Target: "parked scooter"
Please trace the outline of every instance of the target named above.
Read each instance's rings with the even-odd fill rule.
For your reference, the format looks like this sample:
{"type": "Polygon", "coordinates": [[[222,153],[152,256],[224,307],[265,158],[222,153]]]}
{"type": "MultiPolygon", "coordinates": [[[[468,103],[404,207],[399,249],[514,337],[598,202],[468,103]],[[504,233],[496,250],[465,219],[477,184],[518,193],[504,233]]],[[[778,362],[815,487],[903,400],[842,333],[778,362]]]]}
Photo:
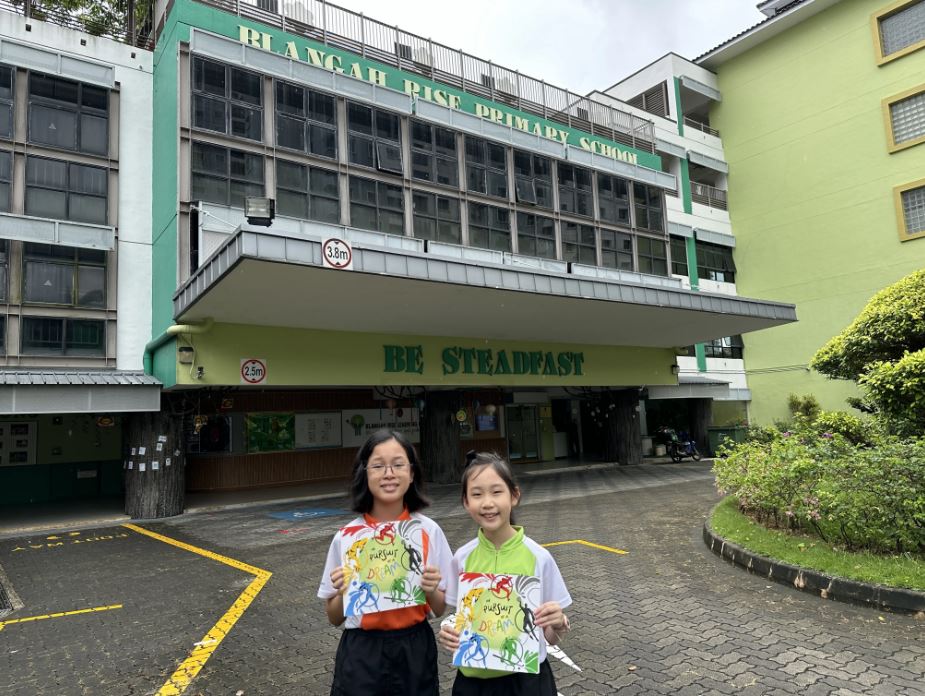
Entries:
{"type": "Polygon", "coordinates": [[[702,456],[698,449],[694,440],[690,438],[688,434],[682,431],[681,436],[673,440],[668,447],[668,453],[674,462],[680,462],[686,457],[690,457],[695,461],[700,461],[702,456]]]}

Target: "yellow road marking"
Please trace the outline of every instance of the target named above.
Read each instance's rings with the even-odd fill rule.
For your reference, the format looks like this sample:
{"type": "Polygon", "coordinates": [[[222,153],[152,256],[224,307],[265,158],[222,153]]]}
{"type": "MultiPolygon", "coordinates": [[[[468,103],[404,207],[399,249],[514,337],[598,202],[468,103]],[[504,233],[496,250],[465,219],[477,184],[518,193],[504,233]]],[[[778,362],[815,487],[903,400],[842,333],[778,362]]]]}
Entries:
{"type": "Polygon", "coordinates": [[[548,547],[572,544],[577,544],[601,550],[619,555],[624,555],[628,554],[628,551],[611,547],[593,543],[580,539],[576,539],[543,544],[544,547],[548,547]]]}
{"type": "Polygon", "coordinates": [[[109,605],[83,609],[52,613],[47,614],[0,621],[0,632],[5,627],[9,625],[64,617],[111,610],[123,608],[122,604],[109,605]]]}
{"type": "Polygon", "coordinates": [[[219,620],[214,624],[201,641],[197,642],[187,657],[179,666],[163,686],[156,692],[156,696],[179,696],[183,694],[211,656],[260,592],[271,576],[271,572],[145,529],[132,524],[123,524],[124,527],[162,542],[202,556],[256,576],[219,620]]]}

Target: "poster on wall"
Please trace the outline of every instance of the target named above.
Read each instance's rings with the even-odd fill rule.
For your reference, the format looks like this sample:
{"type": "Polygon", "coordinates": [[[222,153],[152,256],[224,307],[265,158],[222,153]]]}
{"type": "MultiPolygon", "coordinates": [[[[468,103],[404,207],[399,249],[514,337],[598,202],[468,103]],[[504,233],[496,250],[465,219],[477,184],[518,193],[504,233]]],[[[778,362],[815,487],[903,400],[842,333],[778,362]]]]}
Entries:
{"type": "Polygon", "coordinates": [[[247,449],[248,453],[263,452],[287,451],[295,449],[295,415],[291,413],[249,413],[245,415],[247,449]]]}
{"type": "Polygon", "coordinates": [[[32,422],[0,422],[0,466],[25,466],[35,464],[36,423],[32,422]]]}
{"type": "Polygon", "coordinates": [[[413,443],[419,442],[420,436],[419,414],[416,408],[394,408],[345,410],[341,412],[341,416],[343,431],[343,447],[360,447],[371,434],[380,429],[385,428],[401,432],[413,443]]]}
{"type": "Polygon", "coordinates": [[[334,447],[341,447],[342,434],[342,423],[339,412],[307,413],[295,414],[295,446],[300,449],[334,447]]]}

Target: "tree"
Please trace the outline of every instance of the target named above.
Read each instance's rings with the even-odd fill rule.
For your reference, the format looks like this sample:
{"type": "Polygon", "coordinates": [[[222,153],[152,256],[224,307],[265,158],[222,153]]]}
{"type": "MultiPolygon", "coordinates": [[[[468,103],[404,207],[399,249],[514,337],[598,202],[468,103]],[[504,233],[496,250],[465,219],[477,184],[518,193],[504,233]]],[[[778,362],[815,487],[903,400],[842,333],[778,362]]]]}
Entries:
{"type": "MultiPolygon", "coordinates": [[[[105,36],[134,43],[136,36],[147,36],[153,24],[152,14],[154,6],[153,0],[25,0],[28,6],[29,15],[37,19],[80,29],[94,36],[105,36]]],[[[12,0],[17,5],[22,4],[24,0],[12,0]]]]}
{"type": "Polygon", "coordinates": [[[888,420],[899,431],[921,433],[925,427],[925,270],[919,270],[877,293],[852,323],[820,349],[812,358],[811,367],[832,378],[854,380],[862,387],[869,405],[888,420]]]}

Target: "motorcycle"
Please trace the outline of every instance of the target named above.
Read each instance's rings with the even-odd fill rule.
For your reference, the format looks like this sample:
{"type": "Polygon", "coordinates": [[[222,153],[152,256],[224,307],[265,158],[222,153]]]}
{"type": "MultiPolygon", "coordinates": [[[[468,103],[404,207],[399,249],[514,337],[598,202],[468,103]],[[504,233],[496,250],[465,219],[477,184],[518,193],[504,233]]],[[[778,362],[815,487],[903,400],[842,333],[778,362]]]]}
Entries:
{"type": "Polygon", "coordinates": [[[680,462],[686,457],[690,457],[695,461],[700,461],[702,456],[697,447],[695,441],[689,438],[686,433],[682,433],[680,438],[673,440],[668,447],[668,452],[671,458],[675,462],[680,462]]]}

